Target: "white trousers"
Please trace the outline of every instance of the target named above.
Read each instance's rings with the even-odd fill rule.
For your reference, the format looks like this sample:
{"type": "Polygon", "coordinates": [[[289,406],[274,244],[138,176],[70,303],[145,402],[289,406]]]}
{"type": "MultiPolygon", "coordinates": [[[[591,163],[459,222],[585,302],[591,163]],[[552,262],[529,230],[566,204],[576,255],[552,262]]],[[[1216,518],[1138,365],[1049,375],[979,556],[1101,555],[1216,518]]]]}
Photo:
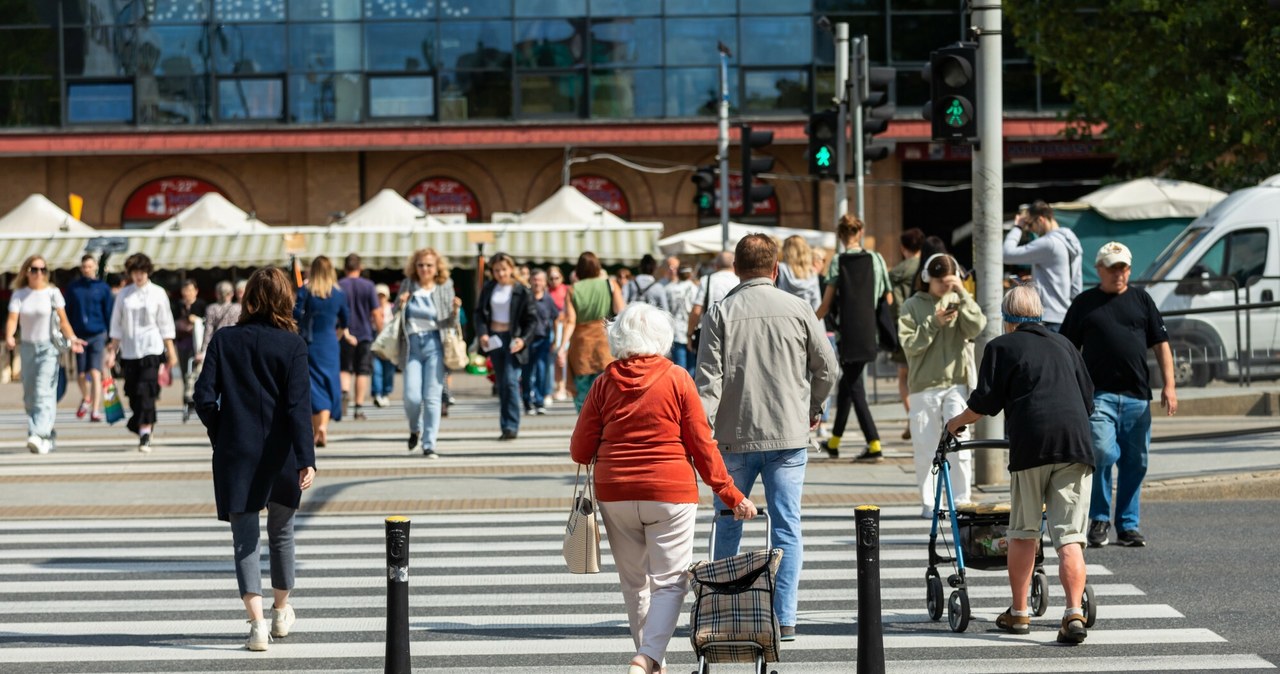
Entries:
{"type": "Polygon", "coordinates": [[[627,611],[630,629],[637,651],[662,664],[670,640],[678,623],[689,587],[687,570],[692,562],[697,503],[682,504],[651,501],[615,501],[599,503],[607,534],[608,543],[617,569],[627,611]]]}
{"type": "MultiPolygon", "coordinates": [[[[932,473],[932,463],[946,422],[961,413],[967,406],[968,387],[961,384],[947,388],[937,388],[910,394],[909,399],[911,410],[909,421],[912,438],[916,479],[923,508],[931,511],[934,507],[935,477],[932,473]]],[[[971,501],[972,469],[972,450],[949,455],[952,490],[956,504],[971,501]]],[[[961,440],[968,440],[971,433],[967,430],[959,436],[961,440]]]]}

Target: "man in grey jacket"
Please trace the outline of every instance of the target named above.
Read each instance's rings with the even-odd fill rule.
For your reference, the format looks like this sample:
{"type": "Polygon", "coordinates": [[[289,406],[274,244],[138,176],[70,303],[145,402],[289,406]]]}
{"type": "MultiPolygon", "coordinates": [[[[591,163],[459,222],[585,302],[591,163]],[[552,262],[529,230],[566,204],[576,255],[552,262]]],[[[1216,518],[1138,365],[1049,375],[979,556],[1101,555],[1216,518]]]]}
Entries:
{"type": "Polygon", "coordinates": [[[1072,300],[1083,291],[1082,247],[1074,232],[1058,225],[1051,207],[1043,201],[1037,200],[1014,221],[1016,225],[1005,238],[1003,249],[1005,264],[1030,265],[1032,269],[1032,278],[1038,288],[1044,311],[1043,322],[1051,331],[1058,332],[1072,300]],[[1019,245],[1023,234],[1029,230],[1038,237],[1025,245],[1019,245]]]}
{"type": "MultiPolygon", "coordinates": [[[[736,247],[734,269],[741,281],[721,302],[713,305],[703,319],[696,382],[717,443],[737,487],[747,495],[758,478],[762,478],[775,545],[783,550],[773,601],[783,641],[795,639],[798,583],[803,560],[800,507],[810,430],[818,424],[824,402],[840,377],[837,359],[811,307],[805,301],[776,288],[778,247],[767,235],[755,234],[743,238],[736,247]]],[[[738,553],[742,524],[729,516],[717,520],[715,554],[718,560],[738,553]]],[[[727,508],[717,499],[717,513],[727,508]]]]}

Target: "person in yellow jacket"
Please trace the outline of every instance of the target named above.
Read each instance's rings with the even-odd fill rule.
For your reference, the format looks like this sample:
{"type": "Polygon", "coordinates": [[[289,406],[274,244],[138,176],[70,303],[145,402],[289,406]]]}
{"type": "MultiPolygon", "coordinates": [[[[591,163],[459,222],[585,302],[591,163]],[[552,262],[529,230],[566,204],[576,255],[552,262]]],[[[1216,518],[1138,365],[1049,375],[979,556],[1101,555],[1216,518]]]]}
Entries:
{"type": "MultiPolygon", "coordinates": [[[[909,425],[913,444],[914,464],[924,517],[932,517],[935,489],[932,462],[945,421],[961,413],[965,408],[969,392],[970,366],[965,344],[982,332],[987,320],[959,277],[960,268],[955,259],[945,254],[937,254],[928,258],[922,266],[914,295],[902,305],[898,325],[899,339],[908,362],[908,382],[910,410],[909,425]]],[[[970,501],[972,480],[971,451],[955,454],[953,494],[957,503],[970,501]]]]}

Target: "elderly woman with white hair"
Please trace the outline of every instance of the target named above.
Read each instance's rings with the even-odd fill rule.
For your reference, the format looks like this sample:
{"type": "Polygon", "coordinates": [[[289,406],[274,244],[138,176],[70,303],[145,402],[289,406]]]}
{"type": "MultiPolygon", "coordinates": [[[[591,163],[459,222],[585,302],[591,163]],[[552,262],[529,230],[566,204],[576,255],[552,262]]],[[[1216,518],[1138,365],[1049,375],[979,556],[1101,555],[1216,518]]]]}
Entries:
{"type": "Polygon", "coordinates": [[[197,364],[202,363],[214,333],[223,328],[237,324],[241,314],[241,305],[232,301],[236,291],[231,282],[223,280],[215,285],[216,302],[208,306],[205,313],[205,327],[202,342],[195,357],[197,364]]]}
{"type": "Polygon", "coordinates": [[[590,387],[571,441],[572,460],[580,464],[595,464],[595,489],[626,604],[630,628],[637,650],[627,674],[646,674],[665,671],[663,660],[688,590],[687,569],[692,561],[695,517],[699,498],[697,476],[741,519],[754,518],[757,508],[735,486],[723,463],[693,381],[686,370],[665,358],[673,343],[675,325],[669,313],[648,304],[629,305],[607,329],[609,346],[614,359],[590,387]]]}
{"type": "Polygon", "coordinates": [[[1043,325],[1042,304],[1034,285],[1021,285],[1007,292],[1002,307],[1005,334],[991,341],[985,348],[976,388],[968,400],[966,409],[946,424],[953,435],[984,416],[1005,413],[1010,446],[1011,500],[1008,572],[1013,605],[995,621],[1001,630],[1026,635],[1030,629],[1028,595],[1040,536],[1042,512],[1059,558],[1059,571],[1067,606],[1056,638],[1060,643],[1079,644],[1087,635],[1081,603],[1087,574],[1084,557],[1094,465],[1089,417],[1093,409],[1093,385],[1080,354],[1070,341],[1043,325]]]}

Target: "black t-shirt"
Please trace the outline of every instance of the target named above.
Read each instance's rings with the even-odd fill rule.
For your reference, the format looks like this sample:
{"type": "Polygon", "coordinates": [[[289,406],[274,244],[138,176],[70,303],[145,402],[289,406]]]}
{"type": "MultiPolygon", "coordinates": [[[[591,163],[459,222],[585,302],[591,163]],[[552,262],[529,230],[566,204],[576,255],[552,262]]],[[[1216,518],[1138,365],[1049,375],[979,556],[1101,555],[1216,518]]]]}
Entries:
{"type": "Polygon", "coordinates": [[[1089,417],[1093,409],[1093,387],[1080,354],[1068,340],[1038,324],[1023,324],[1014,332],[996,338],[986,346],[979,371],[977,386],[967,402],[970,409],[985,415],[994,415],[1004,410],[1010,445],[1010,461],[1008,468],[1011,472],[1057,463],[1073,463],[1094,464],[1089,417]]]}
{"type": "Polygon", "coordinates": [[[1147,350],[1156,345],[1168,341],[1168,334],[1162,318],[1154,302],[1143,289],[1129,285],[1126,292],[1116,295],[1107,293],[1096,287],[1082,293],[1071,304],[1061,327],[1061,333],[1080,349],[1096,390],[1144,400],[1151,400],[1147,350]]]}

